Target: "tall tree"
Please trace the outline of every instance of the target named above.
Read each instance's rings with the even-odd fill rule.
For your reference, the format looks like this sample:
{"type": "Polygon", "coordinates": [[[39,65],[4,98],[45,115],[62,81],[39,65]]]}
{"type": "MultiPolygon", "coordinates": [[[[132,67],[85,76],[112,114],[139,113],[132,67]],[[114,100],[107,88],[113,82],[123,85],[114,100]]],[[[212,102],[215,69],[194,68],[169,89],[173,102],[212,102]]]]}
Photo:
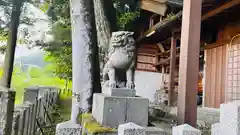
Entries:
{"type": "Polygon", "coordinates": [[[98,38],[98,44],[100,47],[107,48],[109,44],[110,36],[111,38],[111,33],[117,29],[116,24],[116,13],[115,9],[113,5],[113,1],[111,0],[94,0],[94,9],[97,32],[98,38]]]}
{"type": "Polygon", "coordinates": [[[97,38],[94,12],[93,0],[72,0],[70,1],[72,32],[72,64],[73,80],[72,78],[73,84],[73,95],[75,95],[75,98],[73,98],[72,109],[72,113],[71,120],[77,123],[78,115],[82,112],[91,112],[92,102],[93,90],[96,89],[94,79],[95,76],[93,71],[96,62],[97,46],[97,38]]]}
{"type": "Polygon", "coordinates": [[[10,29],[9,29],[7,45],[5,58],[4,63],[4,71],[2,80],[1,81],[3,82],[1,82],[4,87],[10,88],[11,84],[12,74],[14,62],[15,49],[16,47],[17,37],[19,22],[20,15],[21,13],[21,9],[23,2],[23,0],[14,0],[13,2],[13,6],[12,10],[11,17],[10,29]]]}
{"type": "MultiPolygon", "coordinates": [[[[98,52],[100,52],[98,58],[99,56],[99,61],[97,64],[100,65],[95,67],[98,69],[95,69],[96,74],[99,75],[100,75],[101,72],[100,72],[103,68],[103,66],[105,62],[105,56],[107,55],[107,51],[110,43],[109,43],[112,31],[116,31],[116,13],[115,9],[113,5],[113,1],[111,0],[93,0],[94,2],[94,8],[95,18],[98,40],[98,52]]],[[[98,91],[94,91],[97,92],[101,92],[100,88],[98,91]]],[[[101,78],[100,76],[98,77],[95,78],[97,79],[101,78]]]]}

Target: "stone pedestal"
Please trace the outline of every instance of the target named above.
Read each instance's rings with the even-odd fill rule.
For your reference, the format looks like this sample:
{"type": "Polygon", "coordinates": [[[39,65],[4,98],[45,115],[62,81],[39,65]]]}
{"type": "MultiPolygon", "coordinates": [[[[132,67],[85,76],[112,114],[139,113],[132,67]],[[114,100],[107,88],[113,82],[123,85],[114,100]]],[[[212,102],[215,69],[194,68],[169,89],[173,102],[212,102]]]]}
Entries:
{"type": "Polygon", "coordinates": [[[113,96],[126,97],[135,97],[136,93],[136,90],[132,89],[124,88],[109,88],[107,87],[102,89],[102,93],[109,96],[113,96]]]}
{"type": "Polygon", "coordinates": [[[191,126],[187,124],[185,124],[183,125],[178,126],[174,127],[173,126],[172,135],[201,135],[201,131],[197,129],[196,129],[191,126]]]}
{"type": "Polygon", "coordinates": [[[136,123],[138,125],[143,126],[147,126],[148,122],[148,109],[149,103],[148,99],[139,97],[126,97],[108,96],[104,94],[99,93],[95,93],[93,99],[93,107],[92,114],[93,116],[96,120],[98,122],[104,126],[114,128],[118,127],[118,125],[130,122],[136,123]]]}
{"type": "Polygon", "coordinates": [[[56,126],[56,135],[81,135],[82,129],[80,125],[81,124],[76,124],[71,121],[69,121],[61,123],[56,126]]]}

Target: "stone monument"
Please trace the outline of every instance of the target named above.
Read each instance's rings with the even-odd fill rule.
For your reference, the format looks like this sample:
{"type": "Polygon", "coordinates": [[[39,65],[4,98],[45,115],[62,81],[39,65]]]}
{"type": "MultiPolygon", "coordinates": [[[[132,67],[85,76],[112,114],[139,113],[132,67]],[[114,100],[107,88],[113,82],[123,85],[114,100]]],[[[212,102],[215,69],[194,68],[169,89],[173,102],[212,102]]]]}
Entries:
{"type": "Polygon", "coordinates": [[[148,107],[149,103],[148,99],[137,97],[136,96],[135,86],[134,81],[134,74],[136,51],[135,42],[133,36],[133,32],[125,31],[118,31],[112,33],[110,49],[108,56],[108,60],[104,67],[103,72],[103,80],[102,93],[95,93],[93,99],[93,107],[92,114],[96,121],[104,126],[115,128],[119,125],[124,123],[131,122],[135,123],[141,126],[147,126],[148,122],[148,107]]]}

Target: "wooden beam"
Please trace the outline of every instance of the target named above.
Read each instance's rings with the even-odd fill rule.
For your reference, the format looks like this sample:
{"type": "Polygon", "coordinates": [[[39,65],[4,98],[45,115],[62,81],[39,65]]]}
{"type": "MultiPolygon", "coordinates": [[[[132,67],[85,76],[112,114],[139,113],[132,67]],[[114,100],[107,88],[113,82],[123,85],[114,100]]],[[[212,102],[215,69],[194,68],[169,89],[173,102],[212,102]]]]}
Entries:
{"type": "Polygon", "coordinates": [[[155,0],[141,0],[140,4],[140,8],[146,10],[160,15],[165,16],[166,11],[167,9],[167,5],[165,3],[161,3],[155,0]]]}
{"type": "Polygon", "coordinates": [[[165,52],[165,50],[162,44],[160,43],[157,44],[161,52],[165,52]]]}
{"type": "MultiPolygon", "coordinates": [[[[160,56],[165,55],[163,56],[168,55],[170,55],[171,49],[170,50],[163,52],[154,54],[160,56]]],[[[179,51],[180,49],[180,47],[178,47],[177,46],[176,51],[179,51]]]]}
{"type": "Polygon", "coordinates": [[[146,36],[147,38],[147,34],[148,35],[154,31],[158,30],[165,27],[166,26],[170,23],[175,21],[181,17],[182,15],[182,11],[179,11],[176,15],[169,20],[164,20],[160,22],[159,22],[153,26],[153,27],[149,29],[145,32],[144,33],[141,37],[136,40],[136,42],[138,42],[145,38],[146,36]]]}
{"type": "MultiPolygon", "coordinates": [[[[170,64],[170,58],[166,58],[168,59],[161,60],[157,63],[152,65],[156,66],[163,65],[170,64]]],[[[179,58],[180,56],[180,54],[176,54],[176,58],[179,58]]]]}
{"type": "Polygon", "coordinates": [[[167,0],[152,0],[159,3],[167,3],[169,1],[167,0]]]}
{"type": "Polygon", "coordinates": [[[228,2],[227,2],[221,6],[209,12],[202,16],[202,20],[205,20],[213,16],[222,12],[227,9],[239,4],[240,4],[240,0],[232,0],[228,2]]]}
{"type": "Polygon", "coordinates": [[[196,126],[197,114],[197,90],[198,82],[199,60],[200,38],[201,15],[201,11],[202,1],[200,0],[184,0],[183,9],[182,25],[181,40],[180,58],[179,77],[178,103],[178,108],[177,112],[178,122],[179,125],[186,124],[188,124],[195,127],[196,126]]]}
{"type": "Polygon", "coordinates": [[[174,87],[175,81],[174,77],[175,78],[176,62],[176,42],[175,33],[173,33],[171,39],[171,48],[170,63],[169,79],[168,88],[168,105],[171,106],[173,105],[173,97],[174,87]]]}
{"type": "Polygon", "coordinates": [[[228,44],[230,41],[231,40],[225,40],[223,41],[218,42],[211,44],[206,44],[208,45],[204,46],[204,50],[205,48],[206,50],[214,48],[228,44]]]}

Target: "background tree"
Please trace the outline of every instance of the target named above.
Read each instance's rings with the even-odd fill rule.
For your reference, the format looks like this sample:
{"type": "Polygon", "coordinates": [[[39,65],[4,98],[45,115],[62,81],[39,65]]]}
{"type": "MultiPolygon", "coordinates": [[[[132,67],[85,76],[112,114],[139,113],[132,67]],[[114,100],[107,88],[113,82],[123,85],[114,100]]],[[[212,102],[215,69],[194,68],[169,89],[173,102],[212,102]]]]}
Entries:
{"type": "MultiPolygon", "coordinates": [[[[138,0],[94,0],[94,6],[96,25],[98,37],[98,47],[99,45],[98,52],[100,61],[100,65],[101,69],[106,61],[105,57],[107,53],[109,45],[109,41],[112,31],[123,30],[133,30],[134,25],[131,23],[140,15],[138,3],[138,0]]],[[[67,73],[60,73],[62,72],[61,68],[64,67],[67,69],[71,69],[73,65],[69,64],[72,59],[67,59],[70,55],[72,53],[70,47],[71,49],[71,31],[69,1],[67,0],[57,0],[49,1],[47,0],[39,6],[43,11],[51,17],[53,22],[52,33],[54,37],[54,41],[47,43],[42,42],[38,42],[37,45],[41,46],[45,51],[49,52],[49,56],[54,58],[51,60],[57,60],[60,55],[55,55],[57,51],[61,52],[66,49],[70,52],[61,54],[61,58],[66,56],[66,62],[62,62],[61,64],[56,64],[56,75],[60,77],[64,74],[66,74],[65,78],[72,78],[71,72],[67,73]]],[[[96,73],[97,73],[99,69],[95,69],[96,73]]],[[[98,65],[98,63],[95,64],[98,65]]]]}
{"type": "Polygon", "coordinates": [[[2,86],[9,88],[10,88],[11,84],[12,74],[13,70],[14,58],[16,45],[17,39],[18,28],[19,24],[19,20],[21,12],[21,9],[23,2],[22,0],[14,0],[13,2],[13,6],[12,10],[11,17],[10,29],[9,29],[7,45],[5,58],[4,62],[3,75],[1,82],[2,86]]]}

